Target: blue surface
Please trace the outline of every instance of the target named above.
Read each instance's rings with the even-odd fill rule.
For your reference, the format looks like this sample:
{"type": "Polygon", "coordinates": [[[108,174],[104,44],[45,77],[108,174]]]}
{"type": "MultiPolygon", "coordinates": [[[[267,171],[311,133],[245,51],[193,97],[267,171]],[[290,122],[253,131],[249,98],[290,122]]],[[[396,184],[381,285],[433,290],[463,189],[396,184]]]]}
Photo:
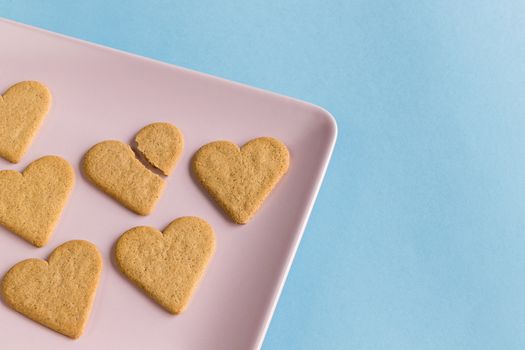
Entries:
{"type": "Polygon", "coordinates": [[[1,16],[304,99],[323,106],[333,113],[339,124],[339,139],[329,170],[264,344],[263,349],[525,349],[525,5],[524,1],[459,1],[455,0],[427,1],[307,1],[301,0],[229,1],[151,1],[146,5],[136,1],[0,1],[1,16]]]}

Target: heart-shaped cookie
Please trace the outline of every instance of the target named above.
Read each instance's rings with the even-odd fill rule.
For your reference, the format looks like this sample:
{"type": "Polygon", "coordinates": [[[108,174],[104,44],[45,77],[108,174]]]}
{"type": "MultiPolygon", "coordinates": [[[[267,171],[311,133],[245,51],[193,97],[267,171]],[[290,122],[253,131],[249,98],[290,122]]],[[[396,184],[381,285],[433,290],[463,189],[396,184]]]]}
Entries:
{"type": "Polygon", "coordinates": [[[215,250],[215,237],[212,227],[205,221],[196,217],[183,217],[175,220],[169,224],[163,232],[151,227],[136,227],[125,232],[118,240],[115,249],[116,261],[121,271],[136,285],[142,289],[155,301],[172,314],[178,314],[185,309],[215,250]]]}
{"type": "Polygon", "coordinates": [[[41,247],[47,243],[66,203],[74,183],[74,170],[66,160],[56,156],[45,156],[29,164],[22,173],[10,170],[0,171],[0,224],[37,247],[41,247]]]}
{"type": "Polygon", "coordinates": [[[184,141],[183,136],[179,129],[172,124],[159,122],[148,125],[141,129],[137,134],[135,138],[138,150],[152,166],[162,171],[163,174],[167,176],[171,173],[182,153],[184,145],[184,141]]]}
{"type": "Polygon", "coordinates": [[[192,160],[192,170],[201,184],[218,203],[232,220],[239,224],[245,224],[250,220],[272,190],[287,171],[289,166],[289,153],[287,147],[277,139],[266,137],[261,137],[250,141],[240,148],[236,144],[226,141],[219,141],[206,144],[197,151],[192,160]]]}
{"type": "Polygon", "coordinates": [[[141,215],[147,215],[152,211],[164,188],[164,182],[162,178],[149,170],[136,158],[134,153],[130,146],[119,141],[104,141],[93,146],[84,156],[82,166],[84,173],[90,181],[106,193],[129,209],[141,215]]]}
{"type": "Polygon", "coordinates": [[[54,250],[47,261],[39,259],[28,259],[14,265],[4,276],[0,288],[2,297],[6,304],[18,312],[35,321],[53,330],[72,338],[80,337],[88,319],[102,268],[102,258],[97,248],[91,242],[77,240],[67,242],[61,245],[54,250]]]}
{"type": "Polygon", "coordinates": [[[40,83],[35,81],[24,81],[11,86],[0,98],[0,156],[13,163],[18,163],[27,150],[32,140],[49,110],[51,105],[51,94],[47,87],[40,83]]]}

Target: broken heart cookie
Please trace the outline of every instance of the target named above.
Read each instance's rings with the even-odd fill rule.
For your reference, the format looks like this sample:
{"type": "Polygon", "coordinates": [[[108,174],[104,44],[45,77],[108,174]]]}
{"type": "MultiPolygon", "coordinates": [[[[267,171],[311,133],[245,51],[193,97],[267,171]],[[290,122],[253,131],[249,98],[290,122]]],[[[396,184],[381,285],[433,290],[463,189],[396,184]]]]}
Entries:
{"type": "Polygon", "coordinates": [[[154,228],[142,226],[133,228],[124,233],[117,242],[115,249],[116,262],[122,273],[170,313],[178,314],[185,309],[215,250],[215,235],[211,226],[205,221],[196,217],[182,217],[173,221],[161,232],[154,228]]]}
{"type": "Polygon", "coordinates": [[[153,123],[145,127],[138,132],[135,138],[138,150],[152,166],[162,171],[165,176],[169,175],[175,166],[183,150],[184,141],[183,136],[179,129],[173,125],[168,123],[153,123]]]}
{"type": "Polygon", "coordinates": [[[27,317],[59,333],[75,339],[81,336],[89,316],[102,268],[102,258],[96,246],[89,242],[80,240],[65,242],[54,250],[47,261],[39,259],[30,259],[17,263],[4,275],[0,287],[0,291],[3,299],[8,306],[27,317]]]}
{"type": "Polygon", "coordinates": [[[197,151],[192,160],[192,169],[196,177],[201,184],[218,203],[230,218],[238,224],[245,224],[250,220],[272,190],[287,171],[289,166],[289,153],[287,147],[276,138],[262,137],[250,141],[240,148],[236,144],[226,141],[219,141],[206,144],[197,151]]]}
{"type": "Polygon", "coordinates": [[[0,156],[13,163],[18,163],[27,150],[32,140],[49,110],[51,105],[51,94],[47,87],[40,83],[35,81],[24,81],[11,86],[0,98],[0,156]]]}
{"type": "MultiPolygon", "coordinates": [[[[138,159],[130,146],[119,141],[104,141],[92,147],[84,156],[82,163],[82,168],[87,178],[99,188],[129,209],[140,215],[147,215],[152,212],[164,189],[164,180],[148,168],[138,159]]],[[[143,128],[136,136],[138,150],[151,165],[161,170],[165,174],[169,174],[174,166],[183,149],[183,136],[175,126],[167,123],[154,123],[143,128]]]]}
{"type": "Polygon", "coordinates": [[[164,188],[164,180],[159,176],[149,170],[136,158],[134,153],[130,146],[119,141],[105,141],[95,145],[85,154],[82,164],[83,171],[89,180],[103,191],[109,195],[129,209],[141,215],[148,215],[153,210],[156,203],[159,199],[164,188]]]}
{"type": "Polygon", "coordinates": [[[74,170],[66,160],[56,156],[45,156],[29,164],[22,173],[11,170],[0,171],[0,224],[6,228],[37,247],[41,247],[47,243],[54,229],[71,191],[74,183],[74,170]]]}

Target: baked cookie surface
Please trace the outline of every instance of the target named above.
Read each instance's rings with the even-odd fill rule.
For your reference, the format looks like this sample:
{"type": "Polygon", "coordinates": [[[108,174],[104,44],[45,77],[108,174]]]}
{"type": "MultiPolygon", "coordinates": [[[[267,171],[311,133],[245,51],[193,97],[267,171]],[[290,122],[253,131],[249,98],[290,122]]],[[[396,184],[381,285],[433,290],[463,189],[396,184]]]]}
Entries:
{"type": "Polygon", "coordinates": [[[289,152],[286,146],[280,141],[274,138],[262,137],[251,140],[241,147],[229,141],[217,141],[204,145],[197,151],[192,160],[192,170],[200,183],[233,221],[239,224],[245,224],[251,219],[288,169],[290,160],[289,152]]]}
{"type": "Polygon", "coordinates": [[[102,258],[96,246],[89,242],[80,240],[66,242],[55,249],[49,257],[48,261],[39,259],[28,259],[14,265],[4,276],[0,285],[0,291],[3,299],[8,306],[27,317],[55,331],[74,339],[80,337],[88,320],[102,268],[102,258]]]}
{"type": "Polygon", "coordinates": [[[48,242],[68,199],[74,184],[74,171],[71,165],[65,160],[57,156],[45,156],[29,164],[22,173],[11,170],[0,170],[0,224],[30,243],[38,247],[42,247],[48,242]]]}
{"type": "Polygon", "coordinates": [[[165,184],[164,180],[159,176],[148,169],[135,157],[135,154],[129,145],[119,141],[110,140],[101,142],[92,147],[84,156],[82,162],[82,169],[87,178],[100,189],[129,209],[140,215],[147,215],[152,212],[163,191],[165,184]]]}
{"type": "Polygon", "coordinates": [[[170,313],[179,314],[185,309],[215,251],[215,235],[211,226],[205,221],[196,217],[181,217],[172,222],[161,232],[154,228],[145,226],[136,227],[127,231],[119,238],[115,247],[115,255],[117,264],[124,275],[170,313]]]}
{"type": "Polygon", "coordinates": [[[135,139],[139,151],[152,166],[162,171],[163,174],[167,176],[170,175],[183,151],[184,145],[184,140],[183,135],[178,128],[171,124],[162,122],[147,125],[138,132],[135,139]]]}
{"type": "Polygon", "coordinates": [[[24,81],[11,86],[0,98],[0,156],[13,163],[18,163],[26,152],[50,108],[52,99],[51,93],[47,87],[41,83],[36,81],[24,81]]]}

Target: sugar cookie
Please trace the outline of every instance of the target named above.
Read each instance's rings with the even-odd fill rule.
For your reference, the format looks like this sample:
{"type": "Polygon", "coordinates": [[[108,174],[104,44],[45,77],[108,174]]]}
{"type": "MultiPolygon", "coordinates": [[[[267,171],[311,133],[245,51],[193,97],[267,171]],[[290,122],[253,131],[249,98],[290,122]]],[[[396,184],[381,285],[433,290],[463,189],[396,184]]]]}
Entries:
{"type": "Polygon", "coordinates": [[[240,148],[235,144],[228,141],[217,141],[205,145],[198,150],[192,159],[192,169],[196,177],[201,184],[218,203],[232,220],[239,224],[245,224],[250,220],[268,195],[287,171],[289,166],[289,152],[285,145],[275,138],[261,137],[250,141],[240,148]]]}
{"type": "Polygon", "coordinates": [[[134,153],[130,146],[119,141],[104,141],[92,147],[84,156],[82,163],[82,169],[89,180],[103,191],[109,195],[129,209],[141,215],[147,215],[152,212],[156,203],[160,197],[165,185],[162,178],[149,170],[136,158],[134,153]]]}
{"type": "Polygon", "coordinates": [[[215,235],[211,226],[205,221],[196,217],[182,217],[173,221],[161,232],[154,228],[143,226],[133,228],[124,233],[118,240],[115,249],[116,262],[122,272],[126,276],[136,285],[142,289],[155,301],[172,314],[178,314],[185,309],[215,250],[215,235]]]}
{"type": "Polygon", "coordinates": [[[148,125],[141,129],[137,134],[135,138],[138,150],[152,166],[162,171],[163,175],[169,175],[175,166],[182,153],[184,145],[184,141],[183,136],[179,129],[172,124],[161,122],[148,125]]]}
{"type": "Polygon", "coordinates": [[[11,86],[0,98],[0,156],[13,163],[18,163],[29,147],[43,120],[47,114],[50,108],[52,99],[51,94],[47,87],[40,83],[35,81],[24,81],[11,86]]]}
{"type": "Polygon", "coordinates": [[[66,242],[55,249],[49,257],[48,261],[37,259],[30,259],[17,263],[4,275],[0,287],[2,297],[6,304],[18,312],[35,321],[55,331],[74,339],[80,337],[88,320],[102,268],[102,258],[96,246],[89,242],[80,240],[66,242]]]}
{"type": "Polygon", "coordinates": [[[56,156],[45,156],[29,164],[22,173],[11,170],[0,171],[0,224],[19,236],[37,247],[41,247],[47,243],[56,225],[69,196],[74,184],[74,172],[72,166],[65,160],[56,156]]]}

